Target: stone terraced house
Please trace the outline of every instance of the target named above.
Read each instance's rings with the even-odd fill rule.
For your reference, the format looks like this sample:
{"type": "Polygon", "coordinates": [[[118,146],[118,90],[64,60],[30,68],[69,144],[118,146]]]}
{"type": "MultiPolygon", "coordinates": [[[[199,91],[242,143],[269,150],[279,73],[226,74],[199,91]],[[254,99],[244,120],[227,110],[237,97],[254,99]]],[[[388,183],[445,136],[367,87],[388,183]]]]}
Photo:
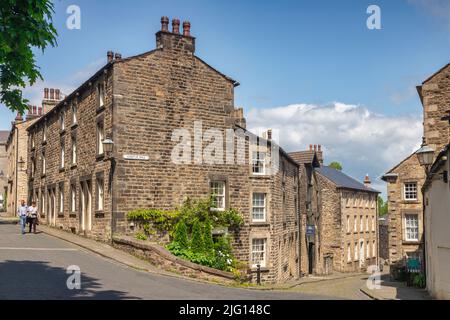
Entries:
{"type": "MultiPolygon", "coordinates": [[[[422,190],[426,177],[424,169],[420,164],[415,151],[386,173],[382,178],[387,184],[389,236],[388,238],[389,260],[391,264],[404,262],[406,258],[417,259],[423,264],[424,260],[424,224],[422,190]]],[[[449,115],[450,105],[449,83],[450,75],[450,63],[442,68],[423,82],[417,89],[423,108],[423,118],[424,142],[435,151],[436,156],[448,143],[449,129],[447,116],[449,115]]]]}
{"type": "MultiPolygon", "coordinates": [[[[273,142],[269,131],[264,139],[247,132],[242,109],[234,108],[234,89],[240,84],[215,69],[195,55],[195,38],[190,35],[190,24],[184,21],[182,34],[179,19],[172,20],[172,32],[168,29],[169,19],[162,17],[162,30],[156,33],[156,49],[127,59],[108,51],[108,63],[29,127],[28,161],[33,169],[28,172],[30,198],[37,200],[43,223],[102,241],[109,241],[114,233],[124,233],[130,229],[125,215],[130,211],[139,208],[173,209],[187,197],[200,198],[215,193],[219,210],[233,207],[243,215],[245,222],[239,233],[234,235],[234,246],[237,259],[247,262],[254,272],[257,263],[261,265],[263,281],[280,282],[298,277],[300,272],[299,185],[299,166],[293,159],[273,142]],[[236,154],[243,154],[245,159],[241,162],[232,154],[225,164],[216,162],[208,163],[202,142],[216,132],[224,133],[229,131],[245,135],[242,145],[232,137],[231,150],[236,154]],[[181,158],[181,164],[173,161],[180,155],[173,149],[187,136],[173,136],[177,129],[189,134],[186,144],[190,156],[181,158]],[[114,145],[111,152],[105,150],[105,141],[112,141],[114,145]]],[[[224,155],[213,154],[223,161],[224,155]]],[[[222,140],[217,146],[225,146],[222,140]]]]}

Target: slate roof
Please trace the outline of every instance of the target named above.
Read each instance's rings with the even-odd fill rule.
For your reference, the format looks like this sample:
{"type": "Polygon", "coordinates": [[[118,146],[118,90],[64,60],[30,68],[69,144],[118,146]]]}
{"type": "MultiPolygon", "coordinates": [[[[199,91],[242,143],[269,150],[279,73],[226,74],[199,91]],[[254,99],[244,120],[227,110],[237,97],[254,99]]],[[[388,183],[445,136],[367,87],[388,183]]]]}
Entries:
{"type": "Polygon", "coordinates": [[[0,131],[0,143],[5,144],[7,142],[9,135],[10,132],[8,131],[0,131]]]}
{"type": "Polygon", "coordinates": [[[342,172],[333,168],[327,166],[323,166],[315,169],[318,173],[327,178],[331,181],[339,188],[344,188],[371,192],[380,193],[380,192],[372,188],[366,186],[362,183],[349,176],[342,172]]]}

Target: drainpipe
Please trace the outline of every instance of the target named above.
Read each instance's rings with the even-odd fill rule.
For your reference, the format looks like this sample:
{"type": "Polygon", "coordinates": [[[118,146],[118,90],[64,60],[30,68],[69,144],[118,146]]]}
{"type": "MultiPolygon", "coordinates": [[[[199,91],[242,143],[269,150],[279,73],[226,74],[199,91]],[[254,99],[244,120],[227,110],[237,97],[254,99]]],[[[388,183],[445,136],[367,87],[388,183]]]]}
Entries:
{"type": "Polygon", "coordinates": [[[15,127],[16,143],[16,147],[15,166],[15,173],[16,177],[15,188],[15,201],[14,216],[18,215],[17,214],[18,204],[18,174],[19,176],[18,156],[19,144],[18,129],[16,125],[15,127]]]}
{"type": "Polygon", "coordinates": [[[300,165],[298,168],[298,172],[297,177],[298,175],[297,186],[297,209],[296,207],[298,218],[298,233],[297,231],[298,236],[297,240],[298,248],[298,274],[300,279],[302,277],[301,270],[302,257],[301,255],[302,251],[301,246],[302,241],[301,240],[301,235],[302,221],[301,216],[302,216],[300,208],[301,199],[300,196],[301,192],[300,187],[301,185],[300,180],[301,182],[300,175],[300,165]]]}

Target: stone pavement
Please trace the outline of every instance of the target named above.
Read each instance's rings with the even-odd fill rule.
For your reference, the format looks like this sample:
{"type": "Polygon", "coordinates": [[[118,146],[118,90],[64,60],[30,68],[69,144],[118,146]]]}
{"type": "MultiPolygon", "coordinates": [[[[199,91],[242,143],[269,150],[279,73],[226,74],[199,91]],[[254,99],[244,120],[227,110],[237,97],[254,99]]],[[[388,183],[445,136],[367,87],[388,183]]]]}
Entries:
{"type": "Polygon", "coordinates": [[[371,298],[375,300],[431,300],[431,298],[428,294],[426,290],[414,287],[408,287],[405,282],[393,281],[390,278],[389,273],[385,271],[381,277],[381,287],[378,289],[369,289],[366,284],[361,287],[361,292],[362,292],[371,298]]]}

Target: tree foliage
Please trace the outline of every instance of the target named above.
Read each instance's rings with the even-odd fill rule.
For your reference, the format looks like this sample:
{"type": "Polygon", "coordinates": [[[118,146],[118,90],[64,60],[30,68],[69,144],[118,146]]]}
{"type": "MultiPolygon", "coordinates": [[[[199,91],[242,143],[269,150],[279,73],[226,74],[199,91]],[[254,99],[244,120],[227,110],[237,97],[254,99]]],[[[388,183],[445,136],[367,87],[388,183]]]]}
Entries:
{"type": "Polygon", "coordinates": [[[203,236],[202,224],[198,221],[196,221],[193,226],[192,231],[191,245],[191,249],[195,252],[204,252],[205,248],[203,236]]]}
{"type": "Polygon", "coordinates": [[[342,166],[339,162],[335,161],[334,161],[332,162],[331,162],[328,166],[337,170],[342,171],[343,167],[342,166]]]}
{"type": "Polygon", "coordinates": [[[383,198],[380,196],[378,196],[378,202],[379,212],[379,216],[383,216],[387,214],[388,212],[388,201],[384,202],[383,198]]]}
{"type": "Polygon", "coordinates": [[[54,11],[52,2],[48,0],[0,0],[0,102],[13,111],[19,111],[22,115],[27,108],[28,101],[22,97],[22,88],[26,88],[27,84],[32,85],[39,79],[43,79],[35,60],[33,48],[38,48],[43,52],[48,45],[56,46],[56,39],[57,33],[52,23],[52,15],[54,11]]]}
{"type": "Polygon", "coordinates": [[[173,241],[177,243],[182,247],[187,247],[189,246],[188,233],[187,227],[183,220],[180,220],[175,227],[174,237],[173,241]]]}

